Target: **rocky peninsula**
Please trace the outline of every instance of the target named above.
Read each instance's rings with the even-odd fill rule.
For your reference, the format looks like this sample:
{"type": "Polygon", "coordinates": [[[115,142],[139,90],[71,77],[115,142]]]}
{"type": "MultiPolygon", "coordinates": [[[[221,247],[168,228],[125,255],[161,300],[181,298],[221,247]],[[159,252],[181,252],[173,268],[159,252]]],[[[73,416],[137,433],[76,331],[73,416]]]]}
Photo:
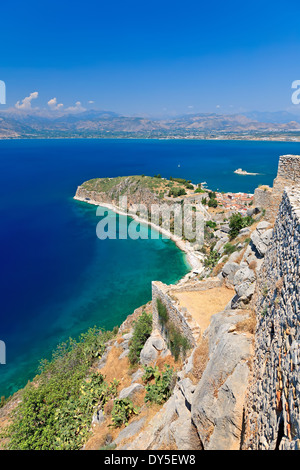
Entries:
{"type": "MultiPolygon", "coordinates": [[[[192,182],[180,178],[168,180],[160,177],[160,175],[153,177],[142,175],[134,175],[134,176],[111,178],[100,178],[87,181],[78,187],[74,199],[86,203],[107,208],[121,215],[129,216],[138,223],[144,224],[153,228],[174,242],[180,249],[186,253],[187,260],[191,267],[191,273],[200,273],[203,269],[203,257],[200,252],[196,250],[198,245],[178,236],[174,232],[174,216],[171,221],[171,228],[166,224],[161,216],[156,224],[151,220],[151,206],[165,204],[170,207],[176,204],[180,205],[185,201],[197,208],[209,219],[211,217],[201,202],[207,192],[202,190],[201,194],[195,192],[198,186],[190,184],[192,182]],[[143,214],[143,212],[134,210],[135,205],[143,205],[147,210],[147,214],[143,214]],[[120,199],[126,195],[126,207],[120,205],[120,199]]],[[[192,224],[192,213],[190,225],[192,224]]]]}

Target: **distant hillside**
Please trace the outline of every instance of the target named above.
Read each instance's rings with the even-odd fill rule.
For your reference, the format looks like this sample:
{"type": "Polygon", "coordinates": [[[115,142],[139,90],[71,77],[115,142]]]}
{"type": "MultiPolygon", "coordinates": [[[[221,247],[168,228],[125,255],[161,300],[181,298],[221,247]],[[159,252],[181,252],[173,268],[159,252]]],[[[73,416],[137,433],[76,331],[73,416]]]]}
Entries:
{"type": "Polygon", "coordinates": [[[291,122],[295,122],[300,123],[300,115],[296,115],[288,112],[286,111],[270,112],[266,112],[252,111],[254,112],[244,113],[244,115],[248,118],[259,122],[281,124],[286,124],[291,122]]]}
{"type": "Polygon", "coordinates": [[[27,114],[16,111],[3,111],[0,115],[0,138],[34,138],[111,137],[160,138],[221,138],[225,136],[243,138],[246,134],[247,138],[270,138],[273,134],[288,137],[300,136],[300,119],[287,113],[267,113],[267,121],[262,121],[263,113],[250,113],[246,115],[239,114],[225,115],[212,113],[183,115],[172,118],[159,119],[140,117],[129,117],[106,111],[93,111],[64,115],[38,112],[27,114]]]}

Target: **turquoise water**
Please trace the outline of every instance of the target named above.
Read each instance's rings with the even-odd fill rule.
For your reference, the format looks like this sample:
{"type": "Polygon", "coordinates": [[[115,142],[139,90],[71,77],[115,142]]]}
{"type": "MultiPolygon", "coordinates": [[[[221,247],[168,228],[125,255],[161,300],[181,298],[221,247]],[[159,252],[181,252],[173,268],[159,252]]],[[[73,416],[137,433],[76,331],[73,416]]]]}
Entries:
{"type": "MultiPolygon", "coordinates": [[[[151,299],[151,281],[156,279],[168,283],[176,282],[189,270],[183,253],[169,240],[99,240],[96,236],[96,227],[99,219],[96,215],[96,207],[73,200],[77,186],[87,179],[98,177],[137,174],[153,175],[159,173],[164,177],[184,177],[196,183],[205,181],[211,189],[253,192],[257,184],[271,184],[276,174],[279,155],[290,153],[300,153],[300,145],[292,143],[219,141],[81,140],[40,140],[0,141],[0,184],[1,310],[0,339],[7,343],[7,365],[0,365],[0,395],[8,395],[26,384],[35,375],[40,358],[46,357],[57,344],[70,336],[74,337],[94,325],[110,328],[121,323],[135,308],[151,299]],[[262,174],[256,177],[235,175],[233,171],[238,167],[262,174]]],[[[121,217],[121,223],[128,223],[121,217]]]]}

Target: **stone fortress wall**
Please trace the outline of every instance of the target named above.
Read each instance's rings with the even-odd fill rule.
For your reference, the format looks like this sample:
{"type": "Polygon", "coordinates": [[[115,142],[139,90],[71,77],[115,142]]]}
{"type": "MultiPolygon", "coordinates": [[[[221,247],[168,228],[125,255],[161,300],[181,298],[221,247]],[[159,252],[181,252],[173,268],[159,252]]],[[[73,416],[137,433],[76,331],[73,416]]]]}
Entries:
{"type": "Polygon", "coordinates": [[[152,281],[152,300],[153,322],[153,328],[159,331],[165,340],[167,340],[167,333],[159,318],[157,307],[157,298],[159,298],[163,305],[166,307],[169,319],[179,330],[181,334],[187,338],[192,346],[196,345],[203,332],[197,322],[193,318],[186,308],[180,306],[179,302],[177,300],[172,294],[177,292],[190,291],[202,291],[221,286],[223,281],[217,277],[216,277],[203,280],[199,282],[187,282],[182,285],[173,285],[169,286],[158,281],[152,281]]]}
{"type": "MultiPolygon", "coordinates": [[[[255,340],[255,358],[252,385],[249,392],[245,418],[246,423],[244,448],[273,450],[278,449],[300,449],[300,185],[285,189],[274,228],[270,246],[266,253],[257,283],[256,312],[257,322],[255,340]]],[[[276,185],[280,185],[287,175],[291,178],[300,179],[299,167],[294,167],[294,162],[300,162],[299,157],[293,158],[282,157],[276,185]]]]}
{"type": "Polygon", "coordinates": [[[285,187],[288,187],[300,184],[300,156],[296,155],[284,155],[279,158],[278,172],[277,176],[274,180],[273,184],[273,188],[264,185],[256,189],[254,195],[254,206],[265,211],[264,219],[273,223],[276,218],[277,214],[282,197],[283,192],[285,187]]]}

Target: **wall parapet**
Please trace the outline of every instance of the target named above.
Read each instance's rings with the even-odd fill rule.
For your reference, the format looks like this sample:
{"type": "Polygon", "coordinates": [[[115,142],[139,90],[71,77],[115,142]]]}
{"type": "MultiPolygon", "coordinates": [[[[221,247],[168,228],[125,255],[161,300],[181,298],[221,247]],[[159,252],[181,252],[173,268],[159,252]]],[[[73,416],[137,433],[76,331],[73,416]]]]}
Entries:
{"type": "Polygon", "coordinates": [[[202,334],[201,328],[186,308],[180,306],[179,301],[171,293],[190,291],[202,291],[222,285],[223,281],[219,278],[215,277],[216,278],[209,278],[202,281],[192,282],[188,282],[183,285],[166,285],[159,281],[152,281],[152,300],[153,322],[153,327],[158,330],[165,340],[167,340],[167,332],[165,326],[160,321],[157,308],[157,299],[159,298],[166,308],[171,323],[176,326],[182,335],[187,338],[192,346],[196,346],[202,334]]]}
{"type": "Polygon", "coordinates": [[[245,448],[258,449],[294,449],[299,447],[300,435],[300,319],[300,187],[293,186],[284,190],[269,249],[266,253],[257,283],[257,293],[256,306],[257,326],[255,338],[255,356],[252,385],[249,390],[248,405],[245,414],[245,448]]]}
{"type": "Polygon", "coordinates": [[[277,215],[282,196],[285,188],[300,184],[300,155],[284,155],[279,157],[278,171],[273,183],[273,188],[271,188],[264,186],[256,188],[254,195],[254,206],[259,208],[265,211],[264,219],[270,221],[274,221],[277,215]]]}

